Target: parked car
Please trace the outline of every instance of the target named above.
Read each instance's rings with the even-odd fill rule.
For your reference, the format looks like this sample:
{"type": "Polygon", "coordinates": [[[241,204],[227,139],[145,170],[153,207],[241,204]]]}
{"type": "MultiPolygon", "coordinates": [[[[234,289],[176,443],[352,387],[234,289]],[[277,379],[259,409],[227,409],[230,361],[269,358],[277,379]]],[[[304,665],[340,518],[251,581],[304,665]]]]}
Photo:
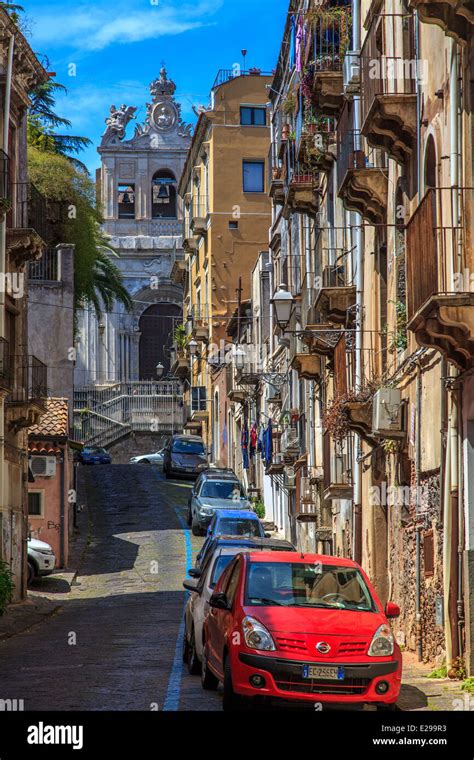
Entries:
{"type": "Polygon", "coordinates": [[[217,509],[236,510],[248,510],[251,506],[250,502],[240,481],[234,475],[220,474],[210,470],[199,479],[191,493],[188,506],[188,524],[192,526],[192,533],[197,536],[207,532],[208,527],[217,509]]]}
{"type": "Polygon", "coordinates": [[[82,449],[78,455],[79,461],[83,464],[95,465],[98,464],[111,464],[112,460],[110,454],[102,447],[90,446],[82,449]]]}
{"type": "Polygon", "coordinates": [[[399,607],[390,602],[383,608],[366,574],[355,562],[337,557],[284,553],[253,552],[238,554],[221,576],[211,597],[203,628],[202,686],[206,689],[216,689],[220,681],[224,686],[224,710],[232,710],[248,704],[247,700],[256,696],[305,702],[365,704],[370,703],[384,709],[393,708],[399,696],[402,670],[401,652],[390,629],[389,619],[399,616],[399,607]]]}
{"type": "Polygon", "coordinates": [[[257,514],[251,510],[227,510],[217,509],[214,514],[209,525],[207,533],[207,537],[222,535],[234,535],[240,537],[258,537],[262,538],[269,537],[265,532],[264,528],[257,514]]]}
{"type": "Polygon", "coordinates": [[[28,566],[28,583],[29,585],[36,579],[53,573],[55,568],[56,560],[52,547],[47,543],[34,538],[29,538],[27,544],[28,566]]]}
{"type": "Polygon", "coordinates": [[[163,465],[164,453],[164,449],[162,449],[153,454],[148,454],[134,457],[130,458],[129,463],[132,464],[139,464],[148,465],[150,464],[163,465]]]}
{"type": "Polygon", "coordinates": [[[267,537],[263,538],[254,537],[220,536],[213,536],[206,539],[196,558],[195,569],[197,572],[201,569],[208,557],[214,553],[219,546],[238,546],[255,551],[261,550],[278,551],[296,551],[295,547],[289,542],[285,540],[267,537]]]}
{"type": "Polygon", "coordinates": [[[208,464],[207,455],[203,439],[197,436],[175,435],[170,440],[164,449],[163,456],[163,469],[167,479],[176,476],[186,476],[195,478],[204,470],[208,468],[208,464]]]}
{"type": "MultiPolygon", "coordinates": [[[[200,572],[196,570],[189,571],[194,577],[183,582],[184,587],[191,592],[185,610],[185,632],[183,646],[183,660],[187,663],[189,672],[196,675],[200,672],[203,653],[202,644],[202,629],[205,616],[209,608],[209,600],[221,575],[235,556],[243,551],[255,551],[257,547],[253,542],[248,542],[246,546],[230,542],[218,544],[213,552],[208,554],[200,572]]],[[[262,542],[260,550],[268,552],[272,547],[274,551],[281,550],[281,544],[284,544],[283,549],[288,552],[288,542],[267,541],[262,542]]]]}

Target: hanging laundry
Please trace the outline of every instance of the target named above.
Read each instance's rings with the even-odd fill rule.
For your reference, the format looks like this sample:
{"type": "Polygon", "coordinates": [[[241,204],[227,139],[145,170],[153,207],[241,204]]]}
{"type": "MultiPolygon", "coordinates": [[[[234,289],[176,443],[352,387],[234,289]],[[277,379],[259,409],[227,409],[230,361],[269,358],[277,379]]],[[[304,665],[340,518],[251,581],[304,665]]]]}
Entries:
{"type": "Polygon", "coordinates": [[[248,470],[250,466],[249,459],[249,432],[247,423],[246,422],[242,430],[241,437],[241,445],[242,453],[243,469],[248,470]]]}
{"type": "Polygon", "coordinates": [[[257,427],[256,423],[254,423],[251,430],[250,435],[250,457],[252,460],[255,456],[257,448],[257,440],[258,436],[257,431],[257,427]]]}

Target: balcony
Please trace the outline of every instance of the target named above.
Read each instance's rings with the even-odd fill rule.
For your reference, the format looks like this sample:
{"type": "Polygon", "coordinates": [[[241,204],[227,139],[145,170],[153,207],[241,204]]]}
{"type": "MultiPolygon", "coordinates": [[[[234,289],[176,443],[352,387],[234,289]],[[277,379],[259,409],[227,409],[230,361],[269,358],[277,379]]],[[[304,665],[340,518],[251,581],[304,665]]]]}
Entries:
{"type": "Polygon", "coordinates": [[[6,213],[10,210],[11,206],[10,166],[10,159],[4,151],[0,150],[0,221],[3,221],[6,213]]]}
{"type": "Polygon", "coordinates": [[[408,329],[413,332],[419,345],[436,348],[461,371],[474,370],[474,290],[472,286],[467,257],[472,251],[472,228],[468,225],[467,202],[472,196],[473,188],[439,188],[428,190],[406,227],[407,295],[408,329]],[[447,273],[452,266],[452,262],[459,262],[454,277],[449,277],[447,273]]]}
{"type": "Polygon", "coordinates": [[[333,440],[327,431],[323,434],[323,453],[324,465],[323,488],[324,501],[329,502],[341,499],[348,500],[353,498],[352,470],[352,465],[351,448],[348,442],[338,442],[333,440]]]}
{"type": "Polygon", "coordinates": [[[8,341],[3,338],[0,338],[0,396],[5,394],[11,389],[11,366],[10,347],[8,341]]]}
{"type": "Polygon", "coordinates": [[[7,403],[7,425],[10,430],[17,432],[24,428],[32,427],[46,411],[47,389],[47,366],[35,357],[30,355],[11,356],[11,376],[12,380],[10,392],[6,399],[7,403]]]}
{"type": "Polygon", "coordinates": [[[284,215],[287,219],[291,213],[314,215],[318,212],[320,202],[319,185],[319,180],[316,174],[310,173],[300,173],[297,168],[292,175],[287,187],[287,191],[285,200],[284,215]]]}
{"type": "Polygon", "coordinates": [[[190,372],[190,365],[189,360],[186,354],[185,350],[180,349],[175,352],[174,360],[171,367],[170,374],[178,379],[183,380],[189,376],[190,372]]]}
{"type": "Polygon", "coordinates": [[[283,204],[285,197],[285,188],[283,176],[283,168],[281,160],[279,157],[278,147],[278,143],[272,143],[270,147],[268,159],[269,176],[268,180],[269,194],[275,204],[283,204]]]}
{"type": "Polygon", "coordinates": [[[334,118],[318,117],[309,116],[314,120],[308,122],[304,125],[298,147],[297,157],[299,162],[306,167],[308,171],[315,173],[320,172],[330,172],[335,162],[335,145],[336,141],[335,122],[334,118]]]}
{"type": "Polygon", "coordinates": [[[410,159],[416,146],[416,87],[418,66],[415,55],[413,17],[392,14],[374,16],[361,51],[361,91],[362,133],[371,147],[383,149],[389,156],[402,165],[410,159]],[[397,46],[400,50],[397,56],[397,46]]]}
{"type": "Polygon", "coordinates": [[[198,250],[199,244],[199,239],[194,233],[191,227],[191,222],[190,217],[186,217],[185,222],[184,220],[182,235],[183,233],[183,249],[185,253],[189,254],[193,254],[198,250]]]}
{"type": "Polygon", "coordinates": [[[40,258],[47,245],[53,238],[46,199],[36,189],[32,183],[14,183],[12,187],[12,203],[11,208],[7,215],[7,246],[8,254],[18,268],[28,261],[40,258]]]}
{"type": "Polygon", "coordinates": [[[315,311],[320,313],[322,322],[338,325],[347,326],[348,321],[354,316],[350,313],[351,308],[355,306],[356,300],[356,289],[354,285],[348,285],[344,264],[341,261],[341,265],[326,266],[323,271],[321,279],[321,286],[317,292],[314,304],[315,311]]]}
{"type": "Polygon", "coordinates": [[[451,37],[460,44],[466,45],[472,37],[472,32],[474,25],[474,4],[473,0],[438,0],[434,2],[431,0],[409,0],[409,4],[412,10],[418,12],[420,20],[427,23],[432,23],[441,27],[447,35],[451,37]]]}
{"type": "Polygon", "coordinates": [[[319,113],[329,116],[338,116],[343,103],[343,62],[346,50],[350,47],[352,22],[351,17],[351,9],[350,4],[345,8],[317,10],[313,13],[309,35],[310,39],[309,43],[307,83],[312,87],[312,97],[314,105],[319,113]]]}
{"type": "Polygon", "coordinates": [[[207,235],[207,219],[209,211],[208,199],[207,196],[196,195],[192,197],[190,224],[190,230],[192,234],[198,237],[203,237],[207,235]]]}
{"type": "Polygon", "coordinates": [[[210,336],[210,323],[208,311],[197,306],[191,309],[191,316],[193,324],[192,331],[192,336],[196,341],[201,342],[208,343],[210,336]]]}
{"type": "Polygon", "coordinates": [[[353,128],[353,104],[347,100],[337,126],[337,177],[338,195],[343,201],[344,207],[349,210],[357,212],[370,224],[384,224],[386,220],[388,193],[388,179],[386,171],[381,168],[375,167],[373,160],[363,150],[361,133],[353,128]]]}

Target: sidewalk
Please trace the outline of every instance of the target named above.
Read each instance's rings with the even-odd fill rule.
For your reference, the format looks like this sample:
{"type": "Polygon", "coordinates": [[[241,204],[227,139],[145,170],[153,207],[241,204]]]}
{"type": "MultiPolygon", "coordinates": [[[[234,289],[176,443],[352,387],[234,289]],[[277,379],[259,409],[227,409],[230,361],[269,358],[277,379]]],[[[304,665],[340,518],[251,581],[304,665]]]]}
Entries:
{"type": "Polygon", "coordinates": [[[401,694],[397,706],[403,711],[449,711],[474,710],[474,695],[461,689],[461,682],[447,678],[441,679],[426,678],[433,671],[433,666],[419,663],[415,654],[411,652],[403,652],[403,674],[401,694]]]}
{"type": "Polygon", "coordinates": [[[24,632],[30,629],[59,612],[63,606],[61,598],[55,598],[69,593],[79,571],[88,546],[89,530],[89,521],[88,514],[85,510],[78,514],[78,526],[76,534],[71,538],[68,566],[62,570],[35,583],[32,589],[28,589],[28,596],[26,600],[17,604],[10,605],[5,613],[0,619],[0,643],[5,640],[24,632]]]}

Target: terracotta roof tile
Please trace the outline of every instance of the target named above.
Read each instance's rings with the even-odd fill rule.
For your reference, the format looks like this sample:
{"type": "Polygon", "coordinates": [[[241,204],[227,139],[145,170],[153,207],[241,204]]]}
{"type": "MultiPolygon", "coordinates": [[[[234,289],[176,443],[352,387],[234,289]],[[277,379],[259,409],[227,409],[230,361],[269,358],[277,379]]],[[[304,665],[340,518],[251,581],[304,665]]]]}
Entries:
{"type": "Polygon", "coordinates": [[[40,423],[28,429],[29,436],[37,438],[46,437],[68,437],[68,399],[60,398],[49,398],[47,401],[47,411],[41,418],[40,423]]]}

